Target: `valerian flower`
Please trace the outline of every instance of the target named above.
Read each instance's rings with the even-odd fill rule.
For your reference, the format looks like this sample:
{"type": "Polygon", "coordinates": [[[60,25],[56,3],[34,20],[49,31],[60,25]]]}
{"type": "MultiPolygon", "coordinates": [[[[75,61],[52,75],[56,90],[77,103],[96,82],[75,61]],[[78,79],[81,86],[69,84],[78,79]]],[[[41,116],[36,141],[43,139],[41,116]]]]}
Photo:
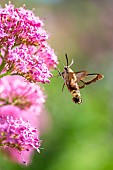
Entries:
{"type": "Polygon", "coordinates": [[[4,75],[13,74],[20,75],[24,77],[31,82],[40,82],[44,83],[46,82],[50,82],[49,78],[53,75],[49,72],[51,68],[55,68],[57,63],[57,58],[55,54],[53,49],[48,45],[47,40],[49,36],[43,27],[44,25],[43,21],[38,17],[36,17],[32,11],[24,9],[26,7],[14,8],[14,6],[10,4],[5,6],[5,8],[1,8],[0,11],[0,43],[1,41],[0,48],[0,56],[2,60],[1,67],[0,65],[0,70],[3,74],[0,76],[3,77],[4,75]]]}
{"type": "MultiPolygon", "coordinates": [[[[24,152],[28,152],[27,156],[28,154],[30,157],[29,152],[30,151],[31,153],[31,150],[36,149],[39,153],[39,148],[41,144],[41,140],[40,142],[37,132],[37,129],[31,126],[29,122],[24,121],[22,118],[16,119],[12,116],[0,116],[0,146],[2,146],[7,152],[7,148],[16,149],[17,152],[18,150],[18,155],[23,153],[22,157],[20,161],[22,161],[19,163],[24,163],[28,164],[29,163],[29,159],[25,160],[24,156],[24,152]]],[[[10,155],[14,157],[13,153],[12,155],[10,149],[10,155]]],[[[8,151],[9,153],[9,150],[8,151]]]]}
{"type": "Polygon", "coordinates": [[[6,76],[1,79],[0,80],[0,133],[0,145],[3,149],[9,155],[12,160],[22,164],[23,163],[29,164],[31,161],[31,157],[33,153],[34,149],[36,149],[39,153],[39,148],[41,144],[40,139],[39,141],[40,132],[39,127],[40,121],[39,117],[43,109],[43,105],[45,101],[45,97],[41,89],[37,84],[31,83],[26,82],[23,77],[17,76],[6,76]]]}
{"type": "Polygon", "coordinates": [[[42,110],[44,102],[45,102],[45,97],[39,85],[38,85],[34,83],[30,83],[24,80],[24,78],[20,76],[6,76],[1,79],[0,80],[0,106],[8,105],[12,105],[17,106],[22,110],[24,111],[27,110],[27,112],[30,112],[35,115],[39,115],[42,110]]]}
{"type": "Polygon", "coordinates": [[[47,42],[49,36],[44,28],[44,24],[42,20],[38,17],[36,17],[32,11],[25,9],[25,7],[15,8],[10,2],[9,5],[5,5],[5,8],[0,8],[0,71],[0,132],[0,145],[3,150],[9,155],[11,159],[19,163],[24,163],[29,164],[31,161],[31,156],[35,148],[39,153],[41,142],[39,138],[40,136],[40,115],[43,110],[43,106],[45,101],[45,97],[42,91],[37,82],[41,82],[43,83],[50,82],[49,78],[52,77],[50,70],[56,67],[57,63],[57,57],[54,52],[54,49],[51,48],[47,42]]]}

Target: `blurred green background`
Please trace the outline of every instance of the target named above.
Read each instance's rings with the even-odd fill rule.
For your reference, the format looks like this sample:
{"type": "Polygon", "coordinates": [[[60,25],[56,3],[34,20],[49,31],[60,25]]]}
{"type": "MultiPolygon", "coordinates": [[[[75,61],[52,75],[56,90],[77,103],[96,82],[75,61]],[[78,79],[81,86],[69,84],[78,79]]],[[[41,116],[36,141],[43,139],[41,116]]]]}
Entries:
{"type": "MultiPolygon", "coordinates": [[[[87,70],[91,73],[95,72],[102,73],[105,77],[104,79],[81,90],[83,102],[81,105],[75,105],[72,101],[72,97],[69,93],[65,86],[64,92],[61,91],[63,82],[62,77],[55,78],[51,78],[51,83],[43,86],[45,87],[47,96],[46,109],[49,115],[49,119],[48,126],[40,138],[44,140],[42,146],[43,148],[40,154],[35,152],[33,159],[33,163],[28,167],[26,167],[12,163],[1,154],[0,155],[0,170],[53,170],[113,170],[113,91],[113,18],[112,20],[113,12],[113,1],[111,0],[58,0],[22,0],[18,1],[12,0],[12,2],[17,8],[25,4],[28,9],[33,9],[35,6],[35,14],[38,15],[45,20],[45,26],[47,31],[51,33],[51,37],[49,42],[54,49],[59,59],[64,63],[66,63],[64,54],[67,53],[70,61],[73,57],[75,62],[71,68],[76,71],[87,70]]],[[[0,2],[2,6],[9,1],[1,0],[0,2]]],[[[62,64],[58,64],[61,71],[63,69],[62,64]]],[[[57,75],[57,71],[53,71],[53,75],[57,75]]]]}

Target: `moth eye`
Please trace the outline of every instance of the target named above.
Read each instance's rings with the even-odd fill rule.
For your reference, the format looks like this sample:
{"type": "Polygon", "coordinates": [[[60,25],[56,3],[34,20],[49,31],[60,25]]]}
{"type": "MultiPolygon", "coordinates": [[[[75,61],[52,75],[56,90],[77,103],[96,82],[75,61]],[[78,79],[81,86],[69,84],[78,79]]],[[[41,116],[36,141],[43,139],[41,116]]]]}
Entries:
{"type": "Polygon", "coordinates": [[[67,73],[68,71],[68,67],[64,67],[64,69],[67,73]]]}

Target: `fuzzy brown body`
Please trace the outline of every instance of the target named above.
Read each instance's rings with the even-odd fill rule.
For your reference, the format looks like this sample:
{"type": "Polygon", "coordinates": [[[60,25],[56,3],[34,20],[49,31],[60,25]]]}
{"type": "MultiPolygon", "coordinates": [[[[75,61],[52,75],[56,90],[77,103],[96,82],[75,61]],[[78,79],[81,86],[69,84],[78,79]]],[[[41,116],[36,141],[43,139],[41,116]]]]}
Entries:
{"type": "Polygon", "coordinates": [[[76,103],[80,104],[82,101],[80,93],[79,87],[77,83],[77,80],[76,73],[74,73],[72,69],[68,68],[66,69],[68,70],[64,70],[63,74],[62,72],[62,77],[64,80],[65,84],[72,95],[73,97],[73,101],[76,103]]]}

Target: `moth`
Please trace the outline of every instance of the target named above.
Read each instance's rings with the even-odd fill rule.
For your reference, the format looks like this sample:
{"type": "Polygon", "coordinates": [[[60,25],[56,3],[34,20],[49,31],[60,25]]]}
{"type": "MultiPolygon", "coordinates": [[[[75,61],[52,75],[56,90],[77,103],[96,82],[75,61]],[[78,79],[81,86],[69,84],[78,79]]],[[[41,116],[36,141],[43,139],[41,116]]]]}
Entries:
{"type": "Polygon", "coordinates": [[[65,84],[72,95],[73,97],[72,99],[74,103],[80,104],[82,101],[80,91],[80,89],[84,88],[85,86],[95,82],[98,80],[100,80],[104,78],[105,77],[101,74],[95,73],[88,74],[86,70],[81,71],[77,72],[75,72],[70,68],[74,62],[73,63],[73,59],[72,61],[70,65],[69,66],[67,54],[65,54],[67,64],[65,67],[63,63],[64,69],[62,73],[61,73],[59,69],[57,69],[59,74],[59,76],[61,76],[63,78],[64,82],[62,89],[62,91],[63,91],[65,84]]]}

